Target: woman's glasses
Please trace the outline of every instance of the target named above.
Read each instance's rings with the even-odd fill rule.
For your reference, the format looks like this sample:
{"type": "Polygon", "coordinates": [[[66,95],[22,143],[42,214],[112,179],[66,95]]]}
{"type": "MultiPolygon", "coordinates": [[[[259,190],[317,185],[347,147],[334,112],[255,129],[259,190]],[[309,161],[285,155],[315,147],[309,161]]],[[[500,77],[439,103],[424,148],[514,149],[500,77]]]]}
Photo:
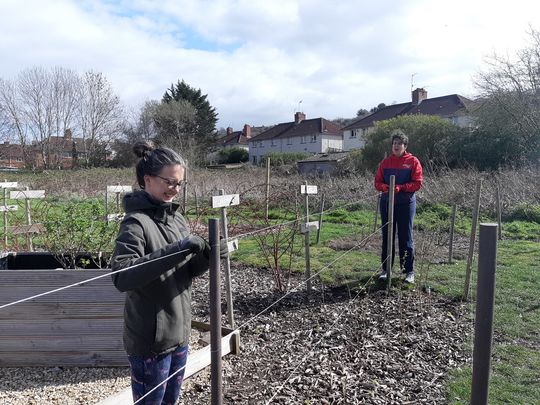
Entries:
{"type": "Polygon", "coordinates": [[[172,179],[167,178],[157,175],[153,175],[163,180],[166,184],[169,189],[172,189],[177,187],[182,188],[185,182],[184,180],[178,181],[178,182],[172,179]]]}

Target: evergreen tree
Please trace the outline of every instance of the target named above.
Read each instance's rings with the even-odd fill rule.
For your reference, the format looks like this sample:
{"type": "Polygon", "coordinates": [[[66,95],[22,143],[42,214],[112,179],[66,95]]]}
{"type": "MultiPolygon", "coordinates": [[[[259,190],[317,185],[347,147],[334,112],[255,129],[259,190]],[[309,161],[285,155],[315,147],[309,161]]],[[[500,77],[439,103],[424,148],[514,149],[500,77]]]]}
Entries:
{"type": "Polygon", "coordinates": [[[218,115],[207,99],[207,95],[203,95],[200,89],[196,89],[190,86],[182,80],[175,85],[171,85],[171,88],[167,90],[163,97],[163,102],[168,103],[175,101],[188,101],[195,109],[196,115],[193,127],[188,129],[193,135],[201,141],[214,138],[215,134],[217,119],[217,115],[218,115]]]}

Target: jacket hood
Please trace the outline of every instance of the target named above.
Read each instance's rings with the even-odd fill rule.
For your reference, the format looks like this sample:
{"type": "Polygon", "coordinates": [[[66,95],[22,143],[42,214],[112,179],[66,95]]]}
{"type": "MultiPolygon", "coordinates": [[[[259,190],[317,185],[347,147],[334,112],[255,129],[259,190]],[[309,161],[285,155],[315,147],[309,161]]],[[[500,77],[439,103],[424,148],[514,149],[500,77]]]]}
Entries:
{"type": "Polygon", "coordinates": [[[137,211],[146,211],[148,215],[149,215],[155,219],[163,222],[167,222],[167,217],[173,215],[180,206],[176,203],[159,201],[150,196],[145,190],[140,190],[124,195],[123,202],[124,208],[126,213],[137,211]]]}

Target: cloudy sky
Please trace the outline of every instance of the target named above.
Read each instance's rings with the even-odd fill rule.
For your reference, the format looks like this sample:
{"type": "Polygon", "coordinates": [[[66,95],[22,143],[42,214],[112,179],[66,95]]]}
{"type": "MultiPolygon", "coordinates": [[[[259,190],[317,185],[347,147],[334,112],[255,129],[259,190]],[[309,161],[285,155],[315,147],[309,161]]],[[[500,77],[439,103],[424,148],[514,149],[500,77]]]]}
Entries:
{"type": "Polygon", "coordinates": [[[359,108],[369,109],[382,102],[388,104],[409,101],[411,86],[426,88],[429,98],[455,93],[474,98],[475,92],[472,80],[478,71],[485,68],[486,57],[494,53],[511,56],[528,43],[527,31],[532,27],[540,30],[540,0],[454,0],[449,2],[427,0],[157,0],[0,0],[0,78],[13,79],[24,69],[36,66],[70,68],[82,73],[91,70],[103,72],[127,108],[137,110],[146,100],[159,99],[172,83],[182,79],[193,87],[201,89],[219,114],[218,126],[239,129],[246,123],[253,125],[269,125],[292,120],[295,110],[303,110],[309,118],[354,117],[359,108]]]}

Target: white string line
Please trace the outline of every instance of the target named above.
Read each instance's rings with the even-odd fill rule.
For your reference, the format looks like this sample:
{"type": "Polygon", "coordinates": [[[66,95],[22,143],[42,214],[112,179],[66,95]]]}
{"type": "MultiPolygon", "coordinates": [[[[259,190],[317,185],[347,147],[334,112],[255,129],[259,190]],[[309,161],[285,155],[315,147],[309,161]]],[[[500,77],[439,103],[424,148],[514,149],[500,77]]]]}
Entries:
{"type": "Polygon", "coordinates": [[[309,281],[318,276],[321,272],[325,270],[331,266],[340,259],[361,245],[381,229],[382,225],[380,228],[373,232],[355,245],[343,253],[326,265],[320,270],[314,274],[310,277],[304,280],[298,284],[284,295],[271,304],[244,323],[236,328],[234,331],[237,331],[246,326],[265,312],[271,308],[304,285],[309,281]]]}
{"type": "Polygon", "coordinates": [[[42,293],[29,297],[5,304],[0,306],[0,309],[6,308],[12,306],[16,304],[25,302],[41,297],[64,290],[73,287],[85,284],[96,280],[132,269],[156,261],[182,254],[189,251],[189,249],[184,250],[180,251],[164,256],[163,256],[140,263],[131,266],[107,273],[85,280],[42,293]]]}
{"type": "MultiPolygon", "coordinates": [[[[338,260],[348,254],[363,243],[377,232],[382,228],[382,226],[374,232],[373,232],[357,244],[345,252],[329,263],[318,272],[302,282],[289,291],[284,295],[244,323],[236,328],[232,333],[238,331],[254,320],[295,291],[304,284],[318,275],[327,268],[328,268],[338,260]]],[[[145,396],[162,385],[171,378],[174,374],[165,380],[161,382],[151,391],[145,395],[145,396]]],[[[373,274],[364,285],[363,288],[370,282],[373,277],[373,274]]],[[[139,401],[145,397],[141,397],[135,404],[139,401]]],[[[359,290],[358,294],[361,292],[359,290]]]]}
{"type": "MultiPolygon", "coordinates": [[[[335,324],[339,321],[347,309],[352,306],[352,305],[356,300],[361,293],[362,289],[360,289],[355,296],[343,310],[329,328],[327,328],[326,332],[322,334],[321,338],[315,343],[311,351],[318,347],[318,346],[323,340],[328,332],[329,329],[333,328],[335,324]]],[[[308,352],[291,372],[285,380],[281,386],[276,389],[274,395],[265,403],[268,405],[284,387],[295,373],[299,367],[303,364],[310,355],[310,352],[308,352]]],[[[372,275],[368,280],[368,282],[372,280],[372,275]]],[[[367,281],[363,287],[363,288],[367,285],[367,281]]]]}
{"type": "MultiPolygon", "coordinates": [[[[301,222],[299,221],[305,220],[305,215],[300,216],[302,217],[289,221],[283,222],[279,224],[270,226],[249,232],[242,234],[237,235],[229,236],[229,239],[241,239],[245,237],[277,227],[296,222],[301,222]]],[[[360,200],[356,200],[346,204],[330,208],[326,210],[315,212],[313,212],[308,215],[308,219],[312,216],[316,216],[322,214],[330,212],[364,201],[364,199],[360,200]]],[[[381,193],[377,193],[367,197],[367,199],[372,198],[376,196],[381,193]]]]}

